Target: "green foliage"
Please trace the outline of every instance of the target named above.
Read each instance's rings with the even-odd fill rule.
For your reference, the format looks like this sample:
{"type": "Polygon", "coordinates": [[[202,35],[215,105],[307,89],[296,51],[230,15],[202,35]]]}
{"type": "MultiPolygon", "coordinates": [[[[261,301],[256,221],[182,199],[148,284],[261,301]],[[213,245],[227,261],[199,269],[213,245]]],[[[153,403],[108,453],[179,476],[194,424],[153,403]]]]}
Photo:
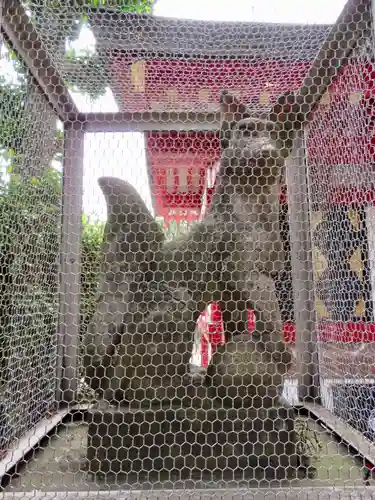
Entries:
{"type": "Polygon", "coordinates": [[[38,12],[39,15],[42,15],[44,9],[48,8],[56,12],[60,13],[59,25],[63,27],[65,34],[68,34],[69,39],[74,39],[74,34],[78,31],[73,27],[87,19],[87,15],[91,9],[95,9],[102,8],[110,10],[115,10],[121,12],[146,14],[151,13],[156,0],[28,0],[23,3],[33,12],[38,12]],[[68,30],[68,24],[70,27],[68,30]]]}
{"type": "Polygon", "coordinates": [[[178,222],[174,220],[170,221],[166,226],[163,217],[157,217],[156,220],[160,224],[165,234],[167,242],[168,241],[174,240],[182,235],[187,233],[192,224],[185,220],[178,222]]]}
{"type": "MultiPolygon", "coordinates": [[[[26,264],[23,259],[30,258],[37,267],[48,263],[56,265],[56,252],[58,251],[59,243],[60,206],[61,194],[61,174],[52,168],[46,169],[40,178],[32,177],[23,177],[18,174],[12,174],[11,166],[7,171],[11,174],[9,183],[3,182],[0,188],[0,255],[5,256],[12,256],[12,262],[8,271],[13,274],[21,271],[26,264]],[[43,261],[38,262],[39,257],[38,252],[43,253],[43,261]],[[52,254],[51,259],[46,257],[52,254]],[[32,256],[29,252],[33,249],[32,256]]],[[[33,284],[33,279],[38,278],[31,273],[29,286],[33,284]]],[[[25,269],[25,274],[30,274],[25,269]]]]}
{"type": "MultiPolygon", "coordinates": [[[[50,350],[51,360],[55,354],[54,342],[56,332],[59,327],[59,281],[61,201],[61,173],[51,168],[47,169],[40,178],[26,177],[16,174],[9,168],[10,182],[0,184],[0,291],[2,299],[0,304],[0,384],[8,382],[7,362],[12,352],[11,344],[19,350],[26,349],[28,356],[36,355],[41,345],[50,350]],[[19,336],[22,331],[22,335],[14,345],[15,335],[19,336]]],[[[95,310],[97,289],[101,260],[100,248],[102,240],[104,224],[91,222],[83,216],[82,225],[81,270],[81,318],[80,333],[83,334],[95,310]]]]}
{"type": "Polygon", "coordinates": [[[17,58],[16,54],[11,50],[5,51],[3,46],[3,50],[0,53],[1,58],[5,59],[9,65],[13,67],[12,75],[8,75],[8,79],[5,75],[0,75],[0,150],[4,156],[7,150],[20,152],[22,145],[22,139],[27,131],[29,123],[24,111],[27,99],[27,88],[28,82],[27,72],[23,64],[17,58]]]}
{"type": "Polygon", "coordinates": [[[156,0],[91,0],[91,3],[96,4],[97,7],[112,8],[118,10],[122,12],[150,14],[154,5],[156,2],[156,0]]]}
{"type": "Polygon", "coordinates": [[[92,101],[105,94],[105,89],[109,82],[109,78],[105,68],[105,63],[99,55],[89,53],[82,55],[77,54],[72,50],[68,50],[65,54],[65,41],[74,42],[79,36],[82,27],[88,23],[90,12],[96,9],[101,8],[120,12],[146,14],[151,13],[156,0],[51,0],[34,0],[25,2],[31,13],[33,22],[37,25],[48,24],[48,18],[53,24],[55,33],[54,37],[58,42],[61,53],[57,55],[69,64],[69,73],[65,75],[66,83],[71,89],[80,92],[87,93],[92,101]]]}
{"type": "Polygon", "coordinates": [[[1,382],[6,383],[9,378],[7,370],[9,360],[15,353],[37,359],[40,346],[53,358],[55,354],[55,338],[59,317],[59,295],[58,282],[60,230],[61,175],[55,170],[51,168],[45,170],[41,178],[25,177],[10,172],[10,179],[8,183],[3,182],[0,187],[0,289],[1,297],[0,312],[1,382]]]}
{"type": "Polygon", "coordinates": [[[88,5],[95,8],[104,8],[113,9],[117,10],[121,12],[138,13],[151,13],[153,5],[155,4],[155,0],[86,0],[82,0],[79,2],[84,8],[84,5],[88,5]]]}
{"type": "Polygon", "coordinates": [[[76,54],[74,50],[69,50],[65,55],[65,59],[69,61],[70,71],[69,80],[67,84],[71,90],[82,93],[87,94],[92,101],[96,100],[104,94],[106,88],[109,84],[109,76],[105,67],[105,63],[99,55],[95,54],[76,54]],[[81,78],[83,74],[85,78],[81,78]]]}
{"type": "MultiPolygon", "coordinates": [[[[54,370],[53,358],[56,354],[56,336],[59,326],[60,298],[59,293],[59,280],[61,225],[61,195],[62,177],[60,172],[48,166],[53,158],[48,158],[38,177],[29,175],[25,167],[24,154],[30,119],[24,110],[29,96],[31,81],[24,67],[11,50],[2,51],[1,56],[6,58],[13,70],[10,75],[0,74],[0,297],[0,386],[9,381],[8,361],[18,350],[30,359],[34,358],[37,367],[41,346],[51,357],[50,370],[54,370]]],[[[102,235],[102,224],[93,224],[84,217],[82,238],[81,309],[81,333],[87,324],[95,307],[96,291],[100,266],[100,246],[102,235]]],[[[62,138],[61,131],[56,131],[56,140],[60,145],[62,138]]]]}
{"type": "MultiPolygon", "coordinates": [[[[45,160],[47,164],[38,177],[29,176],[24,167],[25,141],[30,129],[30,119],[25,111],[32,83],[29,73],[11,49],[0,54],[12,64],[13,75],[0,75],[0,166],[11,164],[6,173],[10,180],[0,179],[0,382],[7,380],[7,363],[11,349],[20,349],[23,345],[27,356],[36,356],[41,345],[55,355],[54,343],[59,321],[59,279],[61,227],[61,173],[49,167],[51,159],[45,160]],[[17,337],[18,347],[13,341],[17,337]]],[[[90,9],[103,8],[135,13],[150,13],[155,0],[32,0],[22,2],[31,14],[31,21],[40,26],[50,21],[54,28],[54,36],[63,52],[54,54],[55,59],[69,62],[70,71],[67,78],[67,84],[71,89],[89,94],[92,100],[104,94],[108,81],[104,61],[96,54],[77,55],[73,50],[65,52],[65,40],[73,41],[77,39],[83,25],[88,22],[90,9]],[[79,73],[86,75],[86,79],[73,79],[79,73]]],[[[98,281],[100,273],[103,224],[91,222],[84,217],[82,222],[81,285],[81,319],[80,332],[83,334],[95,310],[98,281]]],[[[167,238],[174,238],[184,230],[184,225],[173,227],[173,222],[166,231],[167,238]]],[[[61,133],[57,132],[57,141],[61,140],[61,133]]]]}
{"type": "Polygon", "coordinates": [[[97,290],[99,280],[101,263],[101,245],[103,237],[104,223],[98,222],[91,223],[86,217],[83,218],[82,239],[81,268],[81,314],[80,333],[82,338],[95,311],[96,306],[97,290]]]}

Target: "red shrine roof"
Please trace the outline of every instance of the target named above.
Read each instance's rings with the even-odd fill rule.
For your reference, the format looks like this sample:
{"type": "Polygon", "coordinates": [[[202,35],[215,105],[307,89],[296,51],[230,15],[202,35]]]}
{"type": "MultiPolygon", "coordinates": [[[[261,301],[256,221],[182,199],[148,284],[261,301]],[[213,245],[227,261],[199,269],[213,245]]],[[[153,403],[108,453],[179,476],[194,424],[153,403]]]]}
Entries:
{"type": "Polygon", "coordinates": [[[159,111],[163,110],[184,111],[217,111],[220,92],[223,88],[233,91],[246,102],[258,105],[260,96],[263,106],[268,93],[272,96],[300,82],[309,66],[331,29],[331,25],[302,25],[263,23],[214,22],[168,19],[144,15],[124,14],[100,9],[90,14],[89,21],[97,42],[97,50],[105,59],[110,77],[110,84],[121,111],[159,111]]]}

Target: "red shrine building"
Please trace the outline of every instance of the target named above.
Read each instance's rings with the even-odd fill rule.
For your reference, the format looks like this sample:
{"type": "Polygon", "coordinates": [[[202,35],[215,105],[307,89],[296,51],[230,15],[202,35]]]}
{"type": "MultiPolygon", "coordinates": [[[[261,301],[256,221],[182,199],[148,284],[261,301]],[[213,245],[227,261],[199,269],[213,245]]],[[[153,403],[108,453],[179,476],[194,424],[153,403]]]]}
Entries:
{"type": "MultiPolygon", "coordinates": [[[[99,53],[105,55],[111,88],[120,111],[138,120],[145,137],[149,177],[155,214],[164,218],[166,224],[172,220],[199,220],[210,206],[220,154],[218,134],[220,90],[227,89],[254,110],[265,109],[284,91],[299,89],[305,76],[332,26],[327,25],[286,25],[251,23],[230,23],[177,20],[117,14],[99,11],[90,18],[99,53]]],[[[338,227],[353,227],[353,241],[359,244],[352,254],[336,256],[340,260],[350,260],[348,273],[360,275],[362,291],[357,290],[348,298],[344,289],[333,292],[324,285],[332,282],[333,269],[321,269],[316,264],[318,326],[320,338],[327,340],[372,341],[375,332],[370,281],[373,271],[368,268],[369,254],[368,235],[372,225],[365,221],[374,200],[373,190],[365,178],[374,161],[372,119],[375,114],[373,94],[375,72],[364,46],[361,53],[355,54],[323,97],[316,113],[319,117],[306,131],[306,146],[310,176],[312,224],[321,232],[330,228],[324,238],[328,241],[336,229],[335,239],[340,238],[338,227]],[[360,264],[357,271],[351,270],[354,252],[360,264]],[[338,303],[348,303],[346,310],[339,310],[338,303]],[[356,213],[348,219],[350,210],[356,213]],[[365,232],[360,228],[367,224],[365,232]]],[[[201,364],[206,364],[214,345],[223,342],[220,310],[214,305],[210,305],[197,324],[204,334],[201,364]]],[[[288,267],[280,280],[279,294],[286,340],[294,341],[292,272],[288,267]]],[[[332,258],[316,239],[315,260],[327,262],[332,258]]],[[[283,187],[280,193],[282,203],[281,216],[287,225],[287,193],[283,187]]],[[[254,321],[249,311],[249,331],[254,321]]],[[[286,247],[288,251],[288,236],[286,231],[286,247]]],[[[351,283],[357,278],[349,277],[351,283]]]]}

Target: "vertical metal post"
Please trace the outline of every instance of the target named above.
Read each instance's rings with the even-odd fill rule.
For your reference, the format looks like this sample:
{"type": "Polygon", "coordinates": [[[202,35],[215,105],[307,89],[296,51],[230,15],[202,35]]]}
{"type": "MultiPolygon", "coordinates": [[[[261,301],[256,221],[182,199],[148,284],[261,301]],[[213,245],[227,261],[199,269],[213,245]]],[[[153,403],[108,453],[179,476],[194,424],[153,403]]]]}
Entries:
{"type": "Polygon", "coordinates": [[[310,228],[308,189],[307,167],[305,158],[304,135],[302,131],[296,138],[294,148],[286,166],[286,174],[291,246],[291,260],[293,283],[296,335],[296,343],[295,348],[297,373],[299,377],[298,393],[301,402],[317,398],[319,381],[318,376],[318,362],[315,323],[315,307],[313,267],[310,228]]]}
{"type": "Polygon", "coordinates": [[[3,41],[3,32],[2,28],[3,24],[4,6],[4,0],[0,0],[0,52],[1,52],[3,41]]]}
{"type": "Polygon", "coordinates": [[[58,379],[59,383],[57,399],[62,405],[74,402],[77,390],[79,373],[78,360],[80,317],[80,263],[82,220],[83,174],[84,138],[84,133],[80,122],[65,123],[64,134],[63,189],[63,212],[61,250],[60,299],[60,321],[58,353],[59,364],[58,371],[58,379]]]}

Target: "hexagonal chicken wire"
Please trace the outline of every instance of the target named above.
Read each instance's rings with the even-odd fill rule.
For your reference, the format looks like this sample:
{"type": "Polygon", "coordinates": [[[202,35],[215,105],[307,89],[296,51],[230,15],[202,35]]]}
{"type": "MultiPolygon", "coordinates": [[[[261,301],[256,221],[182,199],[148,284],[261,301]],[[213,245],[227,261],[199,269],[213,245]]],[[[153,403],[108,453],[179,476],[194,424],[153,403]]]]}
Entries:
{"type": "MultiPolygon", "coordinates": [[[[335,414],[373,440],[373,397],[371,393],[374,331],[373,308],[373,178],[373,54],[372,6],[370,0],[349,0],[335,25],[286,25],[259,23],[216,23],[153,18],[149,15],[125,14],[115,8],[80,7],[80,2],[66,5],[31,1],[24,5],[16,0],[1,2],[1,31],[5,45],[22,61],[25,81],[17,101],[22,112],[12,120],[20,123],[21,137],[13,137],[7,107],[0,120],[9,127],[9,149],[15,156],[7,173],[11,179],[1,196],[13,196],[15,214],[3,210],[0,223],[4,234],[0,254],[2,302],[1,315],[3,338],[1,444],[3,452],[14,451],[13,463],[22,457],[22,438],[30,434],[36,442],[77,404],[81,381],[81,257],[84,139],[89,134],[140,132],[144,133],[148,182],[151,187],[153,211],[166,220],[186,219],[190,222],[209,218],[220,174],[214,167],[221,158],[219,97],[222,90],[229,89],[239,101],[250,105],[251,114],[263,115],[284,91],[295,91],[306,122],[295,137],[283,180],[287,193],[283,247],[287,257],[282,271],[272,275],[284,328],[293,328],[298,401],[334,428],[372,464],[375,460],[372,445],[333,419],[335,414]],[[63,44],[80,16],[84,15],[96,39],[96,59],[67,60],[63,44]],[[90,87],[93,93],[105,85],[111,89],[118,111],[82,111],[70,94],[66,82],[79,87],[90,87]],[[62,180],[48,170],[50,160],[63,152],[62,180]],[[55,124],[58,119],[64,124],[63,148],[55,124]],[[321,399],[323,406],[311,407],[321,399]]],[[[101,420],[93,411],[88,448],[96,448],[88,459],[90,472],[124,473],[124,461],[136,476],[141,471],[159,472],[155,462],[175,458],[174,469],[206,469],[214,457],[216,469],[247,469],[234,459],[236,452],[223,452],[225,446],[242,447],[252,456],[251,439],[237,440],[240,433],[258,433],[257,445],[270,446],[271,437],[259,438],[264,429],[247,429],[249,414],[240,410],[211,428],[208,417],[196,423],[189,408],[181,419],[187,427],[175,427],[181,413],[149,413],[150,425],[145,434],[153,442],[148,445],[140,429],[132,436],[133,413],[115,414],[106,407],[101,420]],[[225,434],[220,442],[195,443],[212,450],[196,452],[188,437],[225,434]],[[169,449],[164,434],[169,436],[175,431],[178,448],[169,449]],[[112,440],[110,445],[92,444],[98,438],[112,440]],[[165,431],[151,431],[152,424],[164,425],[165,431]],[[211,455],[214,447],[220,447],[219,459],[211,455]],[[119,436],[124,439],[118,447],[113,444],[119,436]],[[125,445],[124,431],[133,444],[125,445]],[[230,422],[244,418],[240,427],[230,422]],[[238,435],[228,445],[228,435],[238,435]],[[137,457],[137,445],[144,455],[137,457]]],[[[79,473],[69,467],[70,489],[86,489],[87,456],[72,459],[79,473]],[[80,474],[80,484],[74,488],[74,474],[80,474]]],[[[245,484],[233,474],[223,485],[260,485],[259,476],[245,484]]],[[[187,484],[198,487],[208,482],[187,473],[187,484]]],[[[45,475],[37,490],[57,490],[53,483],[46,487],[45,475]]],[[[112,374],[122,373],[112,353],[112,374]]],[[[217,409],[210,408],[213,423],[217,421],[217,409]]],[[[267,416],[277,428],[280,418],[267,416]]],[[[149,475],[142,484],[156,485],[149,475]]],[[[141,249],[142,234],[134,238],[141,249]]],[[[289,422],[289,408],[281,419],[289,422]]],[[[165,293],[175,293],[168,282],[165,293]]],[[[128,485],[114,480],[112,487],[128,485]]],[[[1,471],[8,471],[10,458],[1,471]]],[[[196,397],[204,400],[197,388],[196,397]]],[[[173,476],[165,484],[173,484],[173,476]]]]}

